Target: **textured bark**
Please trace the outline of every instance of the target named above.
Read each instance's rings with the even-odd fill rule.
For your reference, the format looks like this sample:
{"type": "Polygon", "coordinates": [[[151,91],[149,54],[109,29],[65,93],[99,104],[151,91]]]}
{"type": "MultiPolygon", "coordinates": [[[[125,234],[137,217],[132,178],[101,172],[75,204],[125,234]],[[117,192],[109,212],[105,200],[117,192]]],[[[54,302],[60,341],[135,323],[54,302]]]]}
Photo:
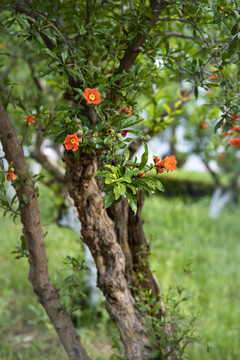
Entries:
{"type": "Polygon", "coordinates": [[[114,221],[114,227],[117,239],[120,245],[125,257],[126,265],[125,273],[127,280],[128,284],[132,284],[133,283],[131,279],[132,261],[132,256],[131,251],[129,247],[128,240],[128,218],[129,206],[127,200],[128,199],[125,199],[115,204],[112,204],[110,208],[108,209],[108,213],[113,221],[114,221]]]}
{"type": "Polygon", "coordinates": [[[136,280],[135,284],[138,288],[151,289],[152,291],[151,295],[156,296],[159,300],[161,293],[157,281],[155,277],[151,271],[149,262],[148,258],[149,246],[144,233],[142,215],[141,215],[144,199],[143,192],[140,192],[138,196],[137,207],[137,211],[136,216],[133,212],[129,206],[128,235],[128,241],[132,256],[133,267],[134,273],[142,272],[144,280],[140,282],[136,280]]]}
{"type": "Polygon", "coordinates": [[[15,187],[19,201],[19,206],[24,235],[29,253],[29,263],[30,267],[29,278],[34,290],[55,328],[70,360],[87,360],[88,357],[81,343],[78,335],[67,312],[64,310],[60,301],[58,292],[54,285],[50,283],[44,240],[44,236],[41,225],[40,216],[37,199],[37,194],[26,163],[24,157],[22,148],[18,140],[13,127],[4,108],[0,101],[0,130],[1,140],[7,161],[12,162],[18,179],[15,183],[15,187]]]}
{"type": "Polygon", "coordinates": [[[130,360],[147,360],[150,349],[150,340],[146,332],[144,323],[137,309],[133,298],[127,286],[127,282],[125,276],[125,258],[120,246],[118,243],[112,222],[108,216],[106,211],[102,208],[102,202],[101,193],[94,177],[97,167],[97,159],[89,154],[80,153],[80,160],[76,159],[71,152],[66,152],[66,180],[69,192],[76,206],[82,226],[82,233],[83,239],[89,248],[94,258],[98,272],[97,284],[102,291],[106,298],[106,308],[119,329],[121,338],[124,344],[126,357],[130,360]]]}

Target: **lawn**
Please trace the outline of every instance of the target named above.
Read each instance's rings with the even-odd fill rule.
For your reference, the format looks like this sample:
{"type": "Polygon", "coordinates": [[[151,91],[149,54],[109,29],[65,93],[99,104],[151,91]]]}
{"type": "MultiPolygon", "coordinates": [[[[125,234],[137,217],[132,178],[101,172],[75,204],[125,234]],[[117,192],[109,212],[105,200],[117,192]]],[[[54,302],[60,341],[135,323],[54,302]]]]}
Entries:
{"type": "MultiPolygon", "coordinates": [[[[189,348],[189,359],[194,360],[235,360],[240,358],[239,342],[240,326],[240,312],[239,308],[240,288],[240,281],[238,274],[240,252],[238,220],[240,216],[240,209],[230,204],[222,213],[219,219],[213,220],[208,218],[209,198],[204,198],[194,202],[188,199],[174,198],[169,199],[160,195],[156,195],[146,200],[143,212],[145,230],[148,238],[151,242],[152,255],[150,261],[164,293],[168,291],[169,285],[173,288],[184,283],[187,291],[196,297],[188,301],[189,311],[200,312],[198,323],[198,333],[202,339],[209,338],[210,352],[205,351],[207,347],[205,343],[189,348]],[[192,262],[192,273],[184,279],[183,267],[189,262],[190,258],[192,262]]],[[[19,223],[13,224],[11,219],[0,217],[0,224],[1,231],[0,236],[1,245],[0,250],[0,355],[4,360],[33,359],[65,360],[66,358],[52,327],[38,303],[27,278],[28,266],[26,259],[15,260],[12,252],[21,235],[21,227],[19,223]]],[[[46,248],[49,260],[49,266],[52,280],[58,284],[61,279],[64,259],[66,255],[75,256],[82,252],[78,234],[67,228],[61,228],[51,222],[56,213],[55,197],[44,190],[46,197],[40,198],[41,211],[43,216],[44,232],[48,231],[46,238],[46,248]]],[[[84,344],[90,352],[91,359],[95,359],[99,356],[106,360],[111,352],[111,339],[109,333],[113,331],[113,327],[105,311],[101,311],[100,315],[92,312],[89,316],[90,321],[82,325],[80,332],[84,344]],[[97,317],[99,324],[98,333],[94,334],[94,327],[97,317]]]]}
{"type": "Polygon", "coordinates": [[[208,218],[209,198],[204,198],[196,202],[187,201],[180,198],[167,199],[160,196],[154,196],[146,200],[143,212],[147,237],[151,240],[151,248],[152,252],[151,261],[152,267],[165,294],[170,286],[175,287],[184,282],[184,274],[183,269],[191,258],[192,264],[192,273],[185,280],[185,286],[190,293],[195,296],[189,305],[193,311],[200,312],[198,324],[200,336],[204,339],[209,338],[210,344],[210,353],[205,352],[206,346],[195,346],[189,350],[191,360],[203,360],[208,359],[235,360],[240,358],[239,336],[240,332],[240,310],[239,306],[240,290],[239,265],[240,254],[239,231],[238,219],[240,218],[240,209],[233,206],[226,208],[218,219],[214,220],[208,218]]]}

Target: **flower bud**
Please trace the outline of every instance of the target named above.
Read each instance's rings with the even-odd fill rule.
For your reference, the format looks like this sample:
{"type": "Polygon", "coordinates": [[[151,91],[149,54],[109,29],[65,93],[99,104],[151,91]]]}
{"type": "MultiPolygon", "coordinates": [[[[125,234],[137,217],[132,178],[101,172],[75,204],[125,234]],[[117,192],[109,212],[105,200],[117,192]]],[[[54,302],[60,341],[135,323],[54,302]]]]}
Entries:
{"type": "Polygon", "coordinates": [[[154,163],[156,164],[160,162],[160,158],[161,157],[157,156],[154,158],[154,163]]]}
{"type": "Polygon", "coordinates": [[[121,133],[117,133],[115,134],[116,138],[121,138],[121,133]]]}
{"type": "Polygon", "coordinates": [[[83,134],[83,131],[82,130],[78,130],[77,133],[76,133],[78,138],[81,138],[83,134]]]}
{"type": "Polygon", "coordinates": [[[163,168],[161,167],[156,167],[157,172],[159,173],[163,173],[163,168]]]}

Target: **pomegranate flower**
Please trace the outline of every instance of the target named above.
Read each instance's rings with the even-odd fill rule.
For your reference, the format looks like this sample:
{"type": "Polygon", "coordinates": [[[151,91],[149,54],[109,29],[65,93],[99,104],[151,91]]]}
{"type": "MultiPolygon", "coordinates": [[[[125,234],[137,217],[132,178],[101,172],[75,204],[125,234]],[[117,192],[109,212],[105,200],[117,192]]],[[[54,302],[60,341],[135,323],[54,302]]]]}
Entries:
{"type": "Polygon", "coordinates": [[[158,173],[159,171],[159,173],[163,172],[159,170],[162,168],[166,168],[165,169],[170,171],[171,172],[175,170],[176,170],[176,166],[177,162],[175,156],[176,155],[172,155],[165,158],[165,159],[161,161],[156,164],[158,173]]]}
{"type": "Polygon", "coordinates": [[[27,116],[25,116],[26,118],[24,121],[28,123],[29,127],[31,124],[31,123],[35,123],[34,119],[35,117],[36,116],[32,116],[31,114],[27,116]]]}
{"type": "Polygon", "coordinates": [[[240,138],[235,138],[230,141],[230,145],[232,145],[238,147],[240,146],[240,138]]]}
{"type": "Polygon", "coordinates": [[[210,75],[210,77],[208,78],[213,79],[218,79],[219,78],[218,74],[214,74],[216,75],[210,75]]]}
{"type": "Polygon", "coordinates": [[[96,105],[100,103],[101,99],[101,95],[97,89],[95,88],[93,89],[87,88],[83,94],[84,97],[88,104],[96,104],[96,105]]]}
{"type": "Polygon", "coordinates": [[[132,111],[132,108],[128,107],[124,108],[121,108],[120,111],[121,113],[125,113],[129,115],[131,115],[132,111]]]}
{"type": "Polygon", "coordinates": [[[12,179],[12,181],[16,180],[16,175],[14,173],[14,168],[9,168],[6,176],[7,181],[11,181],[12,179]]]}
{"type": "Polygon", "coordinates": [[[74,152],[78,150],[79,144],[79,139],[76,133],[72,135],[67,135],[64,141],[64,143],[66,150],[70,150],[74,151],[74,152]]]}
{"type": "Polygon", "coordinates": [[[200,129],[206,129],[208,125],[209,124],[205,121],[203,121],[200,125],[200,129]]]}
{"type": "Polygon", "coordinates": [[[129,131],[128,130],[124,130],[122,134],[124,135],[122,136],[126,136],[129,131]]]}

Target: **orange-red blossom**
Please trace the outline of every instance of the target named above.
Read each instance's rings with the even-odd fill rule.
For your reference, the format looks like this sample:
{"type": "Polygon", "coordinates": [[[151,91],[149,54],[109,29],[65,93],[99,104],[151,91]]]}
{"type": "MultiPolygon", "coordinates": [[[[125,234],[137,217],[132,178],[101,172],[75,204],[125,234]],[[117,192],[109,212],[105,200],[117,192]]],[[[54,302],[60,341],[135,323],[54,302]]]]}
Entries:
{"type": "Polygon", "coordinates": [[[96,104],[96,105],[100,103],[101,99],[101,95],[97,89],[95,88],[93,89],[87,88],[83,94],[83,96],[89,105],[90,104],[96,104]]]}
{"type": "Polygon", "coordinates": [[[240,138],[235,138],[230,141],[230,145],[232,145],[238,147],[240,146],[240,138]]]}
{"type": "Polygon", "coordinates": [[[14,173],[14,168],[9,168],[6,176],[7,181],[9,181],[14,180],[12,181],[16,180],[16,175],[14,173]]]}
{"type": "Polygon", "coordinates": [[[64,143],[66,150],[68,150],[77,151],[79,146],[79,139],[76,133],[72,135],[67,135],[64,141],[64,143]]]}
{"type": "Polygon", "coordinates": [[[175,170],[176,170],[176,165],[177,163],[175,155],[173,155],[166,157],[164,160],[157,162],[156,159],[158,160],[159,157],[155,157],[155,162],[157,171],[160,173],[162,173],[163,168],[170,171],[171,172],[175,170]]]}
{"type": "Polygon", "coordinates": [[[124,108],[121,108],[120,111],[121,113],[125,113],[129,115],[131,115],[132,111],[132,108],[128,107],[124,108]]]}
{"type": "Polygon", "coordinates": [[[31,125],[31,123],[35,123],[34,119],[35,117],[36,116],[32,116],[31,114],[27,116],[25,116],[26,118],[24,121],[28,123],[28,125],[31,125]]]}

